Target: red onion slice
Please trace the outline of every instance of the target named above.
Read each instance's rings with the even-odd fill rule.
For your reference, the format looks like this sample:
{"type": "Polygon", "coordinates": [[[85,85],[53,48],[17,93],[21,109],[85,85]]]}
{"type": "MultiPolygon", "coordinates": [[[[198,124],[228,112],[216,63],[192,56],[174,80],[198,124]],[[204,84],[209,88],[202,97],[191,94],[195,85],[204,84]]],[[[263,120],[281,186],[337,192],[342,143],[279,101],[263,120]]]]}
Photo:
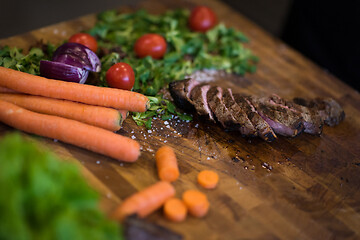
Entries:
{"type": "Polygon", "coordinates": [[[41,76],[42,76],[53,79],[61,80],[83,84],[86,80],[88,76],[89,72],[85,69],[59,62],[55,62],[42,60],[40,62],[40,72],[41,76]]]}
{"type": "Polygon", "coordinates": [[[85,46],[81,44],[68,42],[58,47],[53,56],[53,61],[57,62],[61,62],[67,64],[72,65],[83,68],[90,71],[96,72],[100,72],[101,68],[101,64],[99,58],[95,53],[85,46]]]}

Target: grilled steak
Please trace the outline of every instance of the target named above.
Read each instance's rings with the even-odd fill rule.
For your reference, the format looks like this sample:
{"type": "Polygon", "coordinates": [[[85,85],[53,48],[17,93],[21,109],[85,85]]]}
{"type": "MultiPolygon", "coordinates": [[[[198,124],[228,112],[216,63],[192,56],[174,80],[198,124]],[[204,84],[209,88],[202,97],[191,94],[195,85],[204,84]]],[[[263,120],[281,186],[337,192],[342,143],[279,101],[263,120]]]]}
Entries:
{"type": "Polygon", "coordinates": [[[221,87],[202,84],[192,79],[188,79],[180,81],[176,81],[169,84],[170,93],[176,105],[184,110],[196,112],[199,115],[205,117],[213,122],[218,121],[225,129],[239,131],[242,135],[251,136],[258,136],[269,142],[273,141],[277,138],[276,134],[293,137],[298,135],[303,131],[310,134],[320,135],[322,131],[323,123],[332,126],[339,124],[345,117],[345,113],[339,104],[334,100],[330,98],[323,99],[319,98],[311,100],[296,98],[292,101],[286,100],[274,94],[269,97],[260,98],[253,96],[243,96],[239,94],[233,94],[231,89],[222,89],[221,87]]]}
{"type": "Polygon", "coordinates": [[[246,114],[248,118],[257,131],[257,135],[261,137],[263,139],[268,142],[272,142],[273,141],[277,138],[276,135],[269,124],[261,117],[255,108],[249,100],[245,97],[238,94],[234,94],[233,96],[235,101],[246,114]]]}
{"type": "Polygon", "coordinates": [[[268,98],[264,98],[248,97],[247,99],[251,102],[259,113],[262,118],[271,126],[275,133],[281,135],[290,137],[294,137],[301,133],[304,129],[303,120],[300,114],[295,113],[288,108],[279,107],[279,106],[269,103],[268,98]]]}
{"type": "Polygon", "coordinates": [[[313,110],[318,112],[321,118],[324,123],[330,126],[334,126],[337,125],[342,121],[343,121],[345,117],[345,113],[341,106],[333,99],[329,98],[318,98],[310,100],[308,99],[298,98],[294,98],[294,102],[297,104],[307,107],[313,110]]]}
{"type": "Polygon", "coordinates": [[[183,109],[187,111],[193,111],[195,110],[193,104],[190,99],[190,93],[193,87],[200,83],[196,81],[191,79],[186,79],[184,80],[171,82],[169,85],[169,90],[172,97],[176,105],[183,109]]]}
{"type": "Polygon", "coordinates": [[[313,109],[297,104],[291,101],[286,100],[274,94],[273,95],[269,97],[269,103],[278,106],[278,107],[287,108],[296,114],[297,114],[303,118],[304,130],[304,132],[315,135],[320,135],[322,132],[323,122],[321,118],[319,113],[313,109]]]}
{"type": "Polygon", "coordinates": [[[213,114],[209,107],[207,100],[207,93],[211,86],[206,84],[204,84],[206,85],[201,84],[197,85],[191,90],[190,95],[190,99],[198,115],[203,116],[207,116],[210,120],[215,122],[213,114]]]}
{"type": "Polygon", "coordinates": [[[224,89],[223,92],[223,101],[225,105],[235,120],[235,123],[239,124],[240,127],[238,128],[241,133],[242,134],[248,136],[255,136],[259,135],[253,123],[251,122],[246,113],[236,102],[233,96],[231,89],[224,89]]]}
{"type": "Polygon", "coordinates": [[[233,116],[230,111],[225,105],[223,99],[223,89],[219,87],[214,86],[212,87],[211,87],[207,93],[207,98],[208,104],[211,110],[214,114],[217,120],[225,129],[230,130],[236,130],[240,128],[240,124],[236,122],[236,120],[233,116]]]}

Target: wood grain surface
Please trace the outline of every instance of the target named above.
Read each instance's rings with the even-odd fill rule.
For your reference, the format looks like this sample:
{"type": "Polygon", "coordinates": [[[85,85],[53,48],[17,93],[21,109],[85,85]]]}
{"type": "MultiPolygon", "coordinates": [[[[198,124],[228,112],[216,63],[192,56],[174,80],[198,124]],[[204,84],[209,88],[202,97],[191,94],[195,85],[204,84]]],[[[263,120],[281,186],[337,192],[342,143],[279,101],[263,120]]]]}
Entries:
{"type": "MultiPolygon", "coordinates": [[[[103,195],[102,208],[109,213],[127,196],[158,181],[155,166],[154,152],[161,146],[165,144],[173,147],[178,158],[181,176],[174,184],[179,197],[186,189],[199,189],[208,195],[211,206],[208,216],[200,220],[189,216],[184,223],[172,223],[166,220],[160,210],[147,218],[180,233],[187,239],[360,239],[360,94],[277,39],[272,37],[250,21],[220,2],[212,0],[206,4],[213,8],[221,21],[244,32],[252,40],[247,45],[260,59],[257,72],[241,77],[218,74],[216,84],[231,87],[233,91],[261,95],[275,93],[283,97],[333,97],[344,107],[346,119],[336,127],[324,127],[323,133],[320,137],[303,134],[295,138],[279,137],[274,143],[266,143],[260,139],[245,139],[235,132],[225,132],[220,126],[206,123],[196,119],[192,122],[164,121],[156,120],[151,133],[142,127],[138,127],[130,118],[125,121],[124,127],[119,134],[136,138],[143,147],[142,154],[139,160],[132,164],[124,163],[66,144],[48,139],[40,139],[43,145],[50,148],[64,158],[75,159],[82,165],[87,178],[103,195]],[[204,190],[196,184],[196,175],[202,169],[211,169],[219,172],[220,180],[218,187],[213,190],[204,190]]],[[[40,39],[54,43],[59,43],[74,33],[91,27],[95,22],[95,14],[70,21],[47,27],[23,35],[0,40],[0,44],[27,48],[40,39]]],[[[176,1],[153,0],[141,2],[136,8],[146,8],[152,13],[161,13],[168,9],[183,7],[190,8],[197,4],[201,4],[201,0],[176,1]]],[[[13,131],[10,127],[0,124],[0,135],[13,131]]],[[[123,12],[136,10],[122,7],[123,12]]]]}

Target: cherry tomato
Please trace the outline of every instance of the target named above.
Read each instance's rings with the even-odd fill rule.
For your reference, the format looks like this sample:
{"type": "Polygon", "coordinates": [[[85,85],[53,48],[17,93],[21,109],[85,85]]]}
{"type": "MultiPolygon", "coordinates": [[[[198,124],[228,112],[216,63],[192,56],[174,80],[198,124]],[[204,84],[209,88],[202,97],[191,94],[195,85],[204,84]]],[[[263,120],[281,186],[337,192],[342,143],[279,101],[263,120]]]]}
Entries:
{"type": "Polygon", "coordinates": [[[150,56],[155,59],[159,59],[163,57],[166,51],[167,45],[166,41],[165,40],[161,35],[157,34],[146,34],[142,36],[135,42],[134,49],[135,52],[138,57],[142,58],[146,56],[150,56]]]}
{"type": "Polygon", "coordinates": [[[69,40],[69,42],[73,42],[81,44],[87,47],[93,51],[94,52],[96,52],[98,47],[98,46],[97,42],[95,38],[89,34],[85,33],[79,33],[72,35],[69,40]]]}
{"type": "Polygon", "coordinates": [[[210,8],[203,6],[199,6],[195,8],[194,8],[191,13],[189,19],[189,24],[190,28],[194,31],[201,32],[205,32],[215,26],[217,22],[217,18],[215,14],[210,8]]]}
{"type": "Polygon", "coordinates": [[[134,84],[135,80],[135,76],[134,72],[132,68],[129,64],[121,62],[115,64],[111,67],[110,67],[106,73],[106,80],[109,86],[113,88],[115,88],[127,90],[131,90],[134,84]]]}

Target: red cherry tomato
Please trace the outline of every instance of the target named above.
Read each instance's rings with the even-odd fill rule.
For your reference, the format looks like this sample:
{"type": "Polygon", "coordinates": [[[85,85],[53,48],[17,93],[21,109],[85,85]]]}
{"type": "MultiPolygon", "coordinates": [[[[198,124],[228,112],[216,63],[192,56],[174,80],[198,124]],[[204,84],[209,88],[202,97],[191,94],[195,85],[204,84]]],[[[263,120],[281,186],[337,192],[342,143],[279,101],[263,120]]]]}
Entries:
{"type": "Polygon", "coordinates": [[[94,52],[96,52],[98,47],[98,45],[96,39],[92,36],[86,33],[78,33],[73,35],[72,35],[69,40],[69,42],[73,42],[81,44],[87,47],[93,51],[94,52]]]}
{"type": "Polygon", "coordinates": [[[146,34],[142,36],[135,42],[134,49],[135,52],[138,57],[142,58],[146,56],[150,56],[155,59],[159,59],[163,57],[166,51],[167,45],[166,41],[165,40],[161,35],[157,34],[146,34]]]}
{"type": "Polygon", "coordinates": [[[135,76],[134,72],[132,68],[129,64],[121,62],[115,64],[111,67],[110,67],[106,73],[106,80],[109,86],[113,88],[116,88],[126,90],[131,90],[134,84],[135,80],[135,76]]]}
{"type": "Polygon", "coordinates": [[[189,19],[189,24],[190,28],[194,31],[203,32],[205,32],[215,26],[217,22],[217,18],[215,14],[210,8],[203,6],[199,6],[195,8],[194,8],[191,13],[189,19]]]}

